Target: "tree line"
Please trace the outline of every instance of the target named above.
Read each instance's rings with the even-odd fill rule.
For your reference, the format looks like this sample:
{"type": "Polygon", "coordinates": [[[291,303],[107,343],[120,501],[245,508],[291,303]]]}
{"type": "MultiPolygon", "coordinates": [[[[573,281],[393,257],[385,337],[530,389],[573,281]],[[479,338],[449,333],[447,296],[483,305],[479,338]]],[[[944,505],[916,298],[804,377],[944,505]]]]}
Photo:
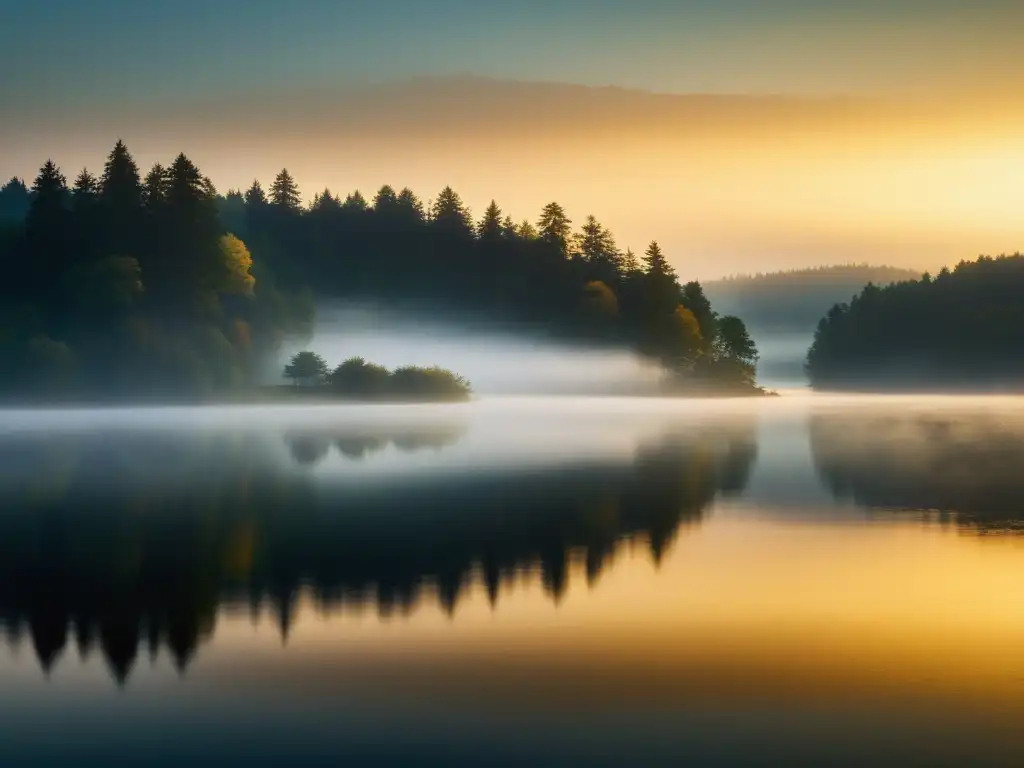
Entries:
{"type": "Polygon", "coordinates": [[[143,177],[125,145],[118,141],[98,178],[84,169],[70,186],[58,167],[48,160],[30,187],[17,178],[0,188],[0,253],[14,278],[2,297],[9,359],[18,358],[29,380],[54,381],[83,366],[99,381],[132,379],[221,388],[246,377],[262,349],[311,322],[312,298],[367,299],[435,312],[450,311],[509,323],[546,335],[586,342],[628,347],[680,374],[680,380],[702,380],[753,387],[757,350],[741,319],[716,313],[698,281],[681,282],[656,240],[640,255],[619,247],[612,233],[590,215],[576,232],[565,210],[556,201],[545,205],[535,223],[512,220],[493,200],[478,221],[451,186],[425,204],[410,190],[384,186],[369,200],[356,190],[343,199],[325,188],[306,206],[294,178],[283,169],[266,190],[258,180],[245,191],[217,192],[212,182],[182,153],[167,167],[157,164],[143,177]]]}
{"type": "Polygon", "coordinates": [[[0,387],[19,394],[109,394],[217,391],[239,385],[250,377],[266,351],[273,348],[285,334],[307,329],[312,319],[312,302],[276,289],[270,276],[260,271],[245,243],[226,229],[220,215],[217,193],[211,181],[182,153],[167,166],[155,165],[144,178],[127,148],[120,140],[109,154],[99,177],[84,169],[71,184],[53,160],[45,162],[30,188],[14,179],[0,190],[0,213],[3,217],[0,253],[7,279],[0,288],[0,349],[7,373],[0,387]]]}
{"type": "Polygon", "coordinates": [[[819,388],[892,388],[939,389],[958,387],[977,389],[1019,387],[1024,378],[1024,302],[1024,254],[995,257],[983,256],[972,262],[962,261],[952,270],[944,268],[934,277],[926,273],[920,279],[903,281],[884,287],[869,283],[849,303],[835,304],[820,321],[805,365],[812,384],[819,388]]]}

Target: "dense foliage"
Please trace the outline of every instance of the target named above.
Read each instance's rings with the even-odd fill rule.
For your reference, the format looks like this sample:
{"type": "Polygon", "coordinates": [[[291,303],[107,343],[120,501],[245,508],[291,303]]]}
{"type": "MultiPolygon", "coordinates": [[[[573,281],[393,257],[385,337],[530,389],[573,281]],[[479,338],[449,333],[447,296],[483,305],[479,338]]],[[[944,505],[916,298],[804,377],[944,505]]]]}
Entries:
{"type": "Polygon", "coordinates": [[[718,317],[697,281],[681,284],[657,242],[651,242],[641,258],[619,248],[610,232],[590,216],[577,233],[563,208],[553,201],[544,207],[536,223],[514,223],[493,201],[476,222],[457,193],[448,186],[425,206],[411,190],[383,186],[370,201],[357,191],[343,199],[324,189],[306,208],[293,176],[281,170],[267,191],[256,181],[244,194],[233,190],[222,196],[183,154],[167,168],[157,165],[142,179],[126,147],[119,141],[99,178],[83,170],[70,189],[59,169],[49,160],[30,189],[15,178],[0,190],[0,254],[14,276],[1,298],[5,316],[0,323],[11,349],[3,350],[23,374],[6,382],[20,390],[87,382],[99,385],[213,388],[242,380],[258,351],[310,319],[308,304],[285,297],[308,291],[329,299],[365,299],[432,312],[454,312],[516,324],[517,329],[588,343],[629,347],[679,373],[681,379],[716,382],[753,389],[757,351],[740,319],[718,317]]]}
{"type": "Polygon", "coordinates": [[[465,378],[449,370],[439,367],[404,366],[391,371],[383,366],[369,362],[358,356],[343,361],[332,372],[324,359],[312,351],[305,350],[296,354],[284,368],[284,376],[292,381],[301,392],[325,393],[344,398],[367,400],[443,401],[468,399],[472,392],[470,384],[465,378]]]}
{"type": "Polygon", "coordinates": [[[952,271],[944,269],[933,279],[930,275],[881,288],[869,283],[849,304],[836,304],[820,322],[805,365],[813,386],[822,388],[903,387],[926,388],[1019,386],[1024,380],[1024,302],[1024,255],[995,257],[982,257],[973,262],[962,262],[952,271]]]}
{"type": "Polygon", "coordinates": [[[705,288],[708,296],[717,307],[728,313],[740,314],[754,333],[811,333],[822,316],[832,305],[848,300],[869,283],[882,286],[897,282],[921,278],[921,273],[910,269],[862,264],[847,264],[813,268],[735,276],[706,283],[705,288]]]}
{"type": "Polygon", "coordinates": [[[126,146],[118,141],[98,178],[84,169],[69,187],[65,176],[51,160],[44,164],[30,189],[15,179],[0,189],[0,255],[7,277],[0,289],[0,351],[6,366],[0,387],[19,396],[121,396],[129,394],[201,393],[235,387],[249,378],[265,352],[274,348],[285,333],[304,330],[312,319],[312,305],[278,291],[268,273],[254,263],[247,245],[223,226],[213,185],[183,153],[166,168],[156,165],[143,180],[126,146]]]}

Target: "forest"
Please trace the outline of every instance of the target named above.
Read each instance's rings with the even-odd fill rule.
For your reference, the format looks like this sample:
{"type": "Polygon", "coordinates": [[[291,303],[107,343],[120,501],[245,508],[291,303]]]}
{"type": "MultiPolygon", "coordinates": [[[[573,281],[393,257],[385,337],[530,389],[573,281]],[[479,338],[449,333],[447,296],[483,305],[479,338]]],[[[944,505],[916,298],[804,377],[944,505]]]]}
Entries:
{"type": "Polygon", "coordinates": [[[868,283],[849,303],[835,304],[820,321],[807,357],[806,370],[813,387],[825,389],[899,389],[934,390],[960,388],[973,391],[1018,389],[1024,380],[1024,303],[1024,254],[997,257],[983,256],[972,262],[962,261],[953,269],[943,268],[934,278],[926,273],[920,279],[904,281],[883,287],[868,283]]]}
{"type": "Polygon", "coordinates": [[[788,333],[811,334],[820,318],[836,303],[847,301],[869,283],[881,286],[920,278],[922,273],[911,269],[863,264],[839,264],[828,266],[735,276],[708,282],[705,286],[706,293],[716,306],[727,312],[742,315],[753,335],[788,333]]]}
{"type": "Polygon", "coordinates": [[[124,143],[118,140],[98,176],[84,169],[70,182],[53,160],[45,162],[31,185],[15,177],[0,189],[0,254],[9,278],[0,290],[0,351],[10,363],[0,388],[10,397],[153,397],[208,395],[249,386],[266,373],[265,362],[286,338],[309,338],[317,300],[370,300],[415,311],[509,324],[526,333],[584,344],[629,348],[673,372],[674,392],[760,393],[755,383],[757,350],[741,318],[716,314],[698,281],[682,283],[655,240],[639,256],[618,246],[612,234],[590,215],[577,232],[563,208],[553,201],[544,207],[535,223],[513,221],[492,201],[478,221],[450,186],[425,204],[410,190],[384,186],[368,201],[358,190],[343,198],[325,189],[306,206],[294,178],[283,169],[266,189],[256,180],[248,190],[221,193],[184,153],[143,175],[124,143]]]}

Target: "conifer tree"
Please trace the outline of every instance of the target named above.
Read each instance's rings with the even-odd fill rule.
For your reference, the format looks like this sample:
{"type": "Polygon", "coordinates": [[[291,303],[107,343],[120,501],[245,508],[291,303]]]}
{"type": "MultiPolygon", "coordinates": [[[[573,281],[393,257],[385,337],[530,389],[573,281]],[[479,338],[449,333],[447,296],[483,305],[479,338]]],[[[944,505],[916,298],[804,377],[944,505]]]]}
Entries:
{"type": "Polygon", "coordinates": [[[270,201],[277,209],[297,213],[302,209],[302,201],[297,184],[287,169],[282,169],[276,177],[271,187],[270,196],[270,201]]]}
{"type": "Polygon", "coordinates": [[[143,185],[142,199],[145,209],[152,211],[157,210],[166,202],[168,181],[166,169],[157,162],[146,175],[143,185]]]}
{"type": "Polygon", "coordinates": [[[460,197],[450,186],[446,186],[439,194],[437,199],[431,207],[431,222],[437,229],[460,235],[470,235],[473,231],[473,225],[469,210],[465,206],[460,197]]]}
{"type": "Polygon", "coordinates": [[[675,279],[676,275],[670,264],[666,260],[657,241],[651,241],[646,251],[643,259],[645,267],[644,271],[648,275],[663,276],[675,279]]]}
{"type": "Polygon", "coordinates": [[[556,202],[552,202],[543,207],[537,226],[538,238],[551,247],[561,256],[568,257],[571,237],[571,221],[567,216],[563,208],[556,202]]]}
{"type": "Polygon", "coordinates": [[[393,188],[389,185],[383,185],[376,194],[373,201],[373,208],[376,213],[385,214],[393,213],[399,205],[398,196],[393,188]]]}
{"type": "Polygon", "coordinates": [[[88,171],[89,170],[84,168],[76,178],[72,192],[73,200],[76,210],[89,208],[98,199],[99,185],[95,176],[88,171]]]}
{"type": "Polygon", "coordinates": [[[13,177],[0,188],[0,221],[5,220],[23,221],[28,211],[31,199],[31,195],[28,188],[23,179],[17,177],[13,177]]]}
{"type": "Polygon", "coordinates": [[[103,204],[115,218],[132,217],[142,205],[142,185],[138,167],[123,141],[118,140],[108,156],[100,182],[100,193],[103,204]]]}
{"type": "Polygon", "coordinates": [[[259,181],[255,179],[252,184],[245,194],[245,201],[248,207],[261,207],[268,204],[268,199],[259,181]]]}
{"type": "Polygon", "coordinates": [[[342,204],[342,208],[348,211],[361,212],[367,211],[369,207],[365,198],[359,190],[355,190],[354,192],[347,195],[345,200],[342,204]]]}
{"type": "Polygon", "coordinates": [[[482,242],[493,243],[502,239],[504,232],[502,217],[502,212],[496,203],[496,201],[492,199],[485,211],[482,219],[477,228],[478,237],[482,242]]]}
{"type": "Polygon", "coordinates": [[[632,250],[627,248],[622,260],[622,271],[627,276],[631,276],[641,272],[640,264],[635,254],[632,250]]]}
{"type": "Polygon", "coordinates": [[[422,222],[425,217],[423,204],[415,193],[406,186],[398,193],[397,203],[399,208],[410,221],[418,222],[422,222]]]}

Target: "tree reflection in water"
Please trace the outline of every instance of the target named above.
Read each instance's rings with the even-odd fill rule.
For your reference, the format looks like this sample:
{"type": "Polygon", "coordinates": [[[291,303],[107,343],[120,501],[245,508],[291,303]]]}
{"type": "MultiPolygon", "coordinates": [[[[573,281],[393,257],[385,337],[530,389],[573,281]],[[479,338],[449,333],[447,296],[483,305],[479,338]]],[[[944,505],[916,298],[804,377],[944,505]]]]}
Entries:
{"type": "Polygon", "coordinates": [[[811,444],[817,473],[834,496],[871,508],[912,511],[928,515],[931,519],[980,533],[1024,531],[1024,420],[1007,414],[971,413],[957,414],[908,414],[880,413],[873,417],[840,413],[815,415],[810,422],[811,444]]]}
{"type": "MultiPolygon", "coordinates": [[[[465,588],[478,579],[495,605],[506,582],[538,573],[547,593],[557,602],[566,590],[571,559],[584,561],[588,582],[594,584],[624,541],[646,541],[656,562],[663,557],[681,525],[699,521],[714,497],[743,489],[757,453],[753,423],[691,429],[639,448],[632,462],[596,461],[564,469],[440,474],[412,488],[399,481],[382,486],[319,483],[309,474],[284,471],[265,447],[245,435],[148,433],[7,436],[0,445],[0,622],[9,643],[31,642],[43,670],[50,671],[72,640],[83,658],[99,651],[117,682],[125,683],[143,646],[152,658],[165,649],[180,672],[185,670],[202,642],[212,635],[219,606],[247,604],[254,615],[269,605],[286,639],[300,590],[308,591],[319,605],[332,610],[346,603],[373,603],[381,614],[411,610],[430,593],[452,615],[465,588]]],[[[449,429],[394,432],[292,432],[284,437],[295,463],[312,464],[334,447],[346,459],[365,457],[390,445],[400,451],[445,447],[459,439],[460,431],[449,429]]]]}

